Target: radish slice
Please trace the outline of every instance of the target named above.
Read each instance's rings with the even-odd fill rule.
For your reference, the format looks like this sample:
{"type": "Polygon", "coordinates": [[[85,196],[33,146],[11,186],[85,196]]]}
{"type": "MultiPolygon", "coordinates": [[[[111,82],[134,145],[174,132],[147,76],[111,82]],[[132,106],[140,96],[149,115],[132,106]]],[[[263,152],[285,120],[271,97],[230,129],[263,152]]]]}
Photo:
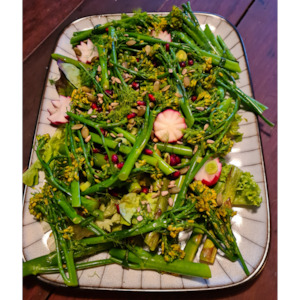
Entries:
{"type": "Polygon", "coordinates": [[[78,60],[84,63],[91,63],[93,57],[99,57],[99,55],[96,47],[89,38],[87,41],[87,43],[81,42],[79,46],[78,44],[77,47],[81,52],[81,56],[77,56],[78,60]]]}
{"type": "Polygon", "coordinates": [[[208,186],[212,186],[212,185],[216,184],[220,176],[222,168],[222,164],[220,163],[219,158],[214,158],[216,159],[211,159],[206,162],[201,168],[196,175],[194,179],[200,181],[204,184],[208,186]]]}
{"type": "Polygon", "coordinates": [[[154,37],[162,40],[168,42],[172,42],[171,35],[166,31],[161,31],[158,33],[154,31],[153,32],[152,30],[151,35],[154,37]]]}
{"type": "Polygon", "coordinates": [[[154,132],[156,136],[160,141],[165,142],[171,143],[175,142],[179,140],[183,137],[183,129],[187,128],[187,126],[184,119],[179,112],[172,109],[168,109],[158,114],[155,120],[154,125],[154,132]]]}
{"type": "Polygon", "coordinates": [[[64,124],[68,122],[69,116],[65,113],[70,110],[71,97],[67,97],[60,95],[58,100],[52,100],[52,102],[53,108],[49,108],[48,111],[50,115],[47,119],[54,125],[59,125],[64,124]]]}

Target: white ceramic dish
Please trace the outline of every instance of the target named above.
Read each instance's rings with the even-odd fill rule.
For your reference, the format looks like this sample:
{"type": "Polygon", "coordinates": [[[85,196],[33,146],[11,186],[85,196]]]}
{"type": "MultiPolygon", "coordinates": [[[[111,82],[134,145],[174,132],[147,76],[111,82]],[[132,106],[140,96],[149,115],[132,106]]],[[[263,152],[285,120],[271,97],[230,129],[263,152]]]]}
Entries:
{"type": "MultiPolygon", "coordinates": [[[[269,246],[270,234],[270,222],[266,180],[257,120],[254,114],[243,111],[239,112],[246,120],[242,121],[240,129],[244,133],[243,141],[235,145],[231,152],[227,157],[228,162],[237,166],[243,170],[251,172],[261,189],[263,201],[258,209],[235,208],[237,215],[232,218],[232,225],[239,247],[251,274],[247,278],[239,262],[233,263],[218,255],[214,264],[211,268],[212,278],[208,280],[180,276],[162,275],[153,271],[126,270],[117,265],[111,265],[78,272],[79,288],[136,291],[170,291],[207,290],[225,288],[242,284],[257,275],[264,266],[269,246]]],[[[236,85],[247,94],[252,96],[252,90],[246,55],[242,40],[236,29],[222,17],[205,13],[195,13],[202,26],[207,23],[215,34],[220,34],[232,52],[238,60],[242,71],[236,85]]],[[[50,232],[45,231],[39,222],[35,220],[28,210],[29,199],[33,190],[27,187],[24,196],[23,229],[23,251],[24,261],[49,253],[47,242],[50,232]]],[[[111,15],[93,16],[82,18],[70,24],[61,34],[58,41],[54,52],[77,59],[76,58],[69,41],[75,31],[88,29],[98,24],[103,24],[109,20],[120,18],[120,14],[111,15]]],[[[49,83],[49,79],[59,79],[59,72],[56,62],[52,60],[49,67],[48,76],[42,100],[35,136],[46,133],[53,134],[55,130],[47,119],[48,113],[47,109],[52,100],[58,99],[58,95],[54,87],[49,83]]],[[[56,274],[38,276],[43,280],[52,284],[64,285],[60,275],[56,274]]],[[[89,259],[100,259],[108,257],[108,253],[101,253],[89,259]]],[[[43,185],[44,177],[42,172],[36,189],[43,185]]],[[[31,156],[30,165],[37,159],[34,151],[31,156]]],[[[196,257],[199,261],[200,248],[196,257]]],[[[166,13],[155,13],[161,15],[166,13]]]]}

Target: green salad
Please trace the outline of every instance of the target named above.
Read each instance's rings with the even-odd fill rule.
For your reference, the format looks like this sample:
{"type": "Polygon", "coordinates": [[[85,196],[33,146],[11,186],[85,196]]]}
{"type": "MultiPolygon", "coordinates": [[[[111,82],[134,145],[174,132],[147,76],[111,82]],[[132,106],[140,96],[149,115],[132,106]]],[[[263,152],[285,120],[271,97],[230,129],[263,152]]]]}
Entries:
{"type": "Polygon", "coordinates": [[[266,106],[242,92],[235,84],[241,70],[239,64],[220,36],[215,36],[208,24],[202,29],[188,2],[181,7],[174,7],[165,17],[138,11],[131,16],[122,13],[121,19],[96,26],[92,29],[74,33],[70,41],[77,60],[55,53],[51,57],[57,62],[61,78],[51,81],[59,95],[59,100],[53,100],[48,119],[57,128],[52,137],[48,134],[37,136],[35,148],[38,160],[23,174],[23,183],[31,187],[38,184],[40,170],[45,173],[46,183],[30,197],[29,211],[37,220],[47,222],[51,228],[56,250],[47,255],[23,263],[23,276],[47,273],[60,273],[67,286],[78,286],[77,270],[111,264],[119,264],[125,268],[154,270],[158,272],[210,278],[211,274],[210,267],[219,253],[231,261],[239,261],[245,273],[249,273],[231,228],[231,220],[235,213],[233,206],[243,206],[247,208],[261,205],[260,189],[251,174],[225,162],[225,157],[231,150],[235,142],[243,140],[238,126],[242,119],[238,112],[240,108],[253,112],[271,126],[274,125],[262,115],[266,106]],[[106,250],[110,254],[108,259],[85,262],[81,260],[106,250]],[[184,231],[190,237],[183,243],[180,238],[184,231]],[[200,259],[195,255],[201,248],[200,259]]]}

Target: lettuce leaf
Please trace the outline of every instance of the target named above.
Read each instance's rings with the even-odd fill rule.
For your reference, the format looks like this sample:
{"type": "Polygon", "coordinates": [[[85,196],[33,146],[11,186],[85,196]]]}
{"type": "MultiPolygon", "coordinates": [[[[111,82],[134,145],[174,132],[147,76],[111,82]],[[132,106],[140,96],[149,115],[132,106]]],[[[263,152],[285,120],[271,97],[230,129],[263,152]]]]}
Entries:
{"type": "Polygon", "coordinates": [[[22,179],[24,184],[30,187],[37,185],[39,181],[39,171],[43,168],[38,160],[36,162],[31,165],[31,167],[24,172],[23,175],[22,179]]]}
{"type": "Polygon", "coordinates": [[[243,172],[242,170],[235,166],[227,164],[224,164],[222,168],[221,174],[218,183],[213,187],[217,194],[221,193],[222,195],[223,201],[226,201],[229,197],[233,206],[260,206],[262,199],[260,195],[261,191],[258,185],[253,178],[253,175],[248,172],[243,172]]]}
{"type": "Polygon", "coordinates": [[[254,180],[253,175],[248,172],[243,172],[240,178],[233,203],[233,205],[249,205],[260,206],[262,199],[260,196],[261,191],[258,185],[254,180]]]}
{"type": "MultiPolygon", "coordinates": [[[[64,144],[64,129],[62,128],[58,128],[55,132],[54,134],[44,146],[41,150],[41,154],[44,161],[47,162],[51,159],[51,157],[55,156],[59,154],[60,147],[64,144]]],[[[39,181],[39,173],[42,169],[42,165],[41,165],[39,160],[37,160],[23,173],[22,180],[24,184],[31,187],[37,185],[39,181]]]]}

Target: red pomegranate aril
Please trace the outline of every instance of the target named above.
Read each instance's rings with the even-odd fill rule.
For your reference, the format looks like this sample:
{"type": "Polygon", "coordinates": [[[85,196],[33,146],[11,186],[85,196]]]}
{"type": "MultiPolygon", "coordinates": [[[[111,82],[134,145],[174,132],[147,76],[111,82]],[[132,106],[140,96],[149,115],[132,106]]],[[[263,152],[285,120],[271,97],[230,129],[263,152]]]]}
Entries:
{"type": "Polygon", "coordinates": [[[170,49],[170,44],[168,43],[165,44],[166,51],[169,51],[170,49]]]}
{"type": "Polygon", "coordinates": [[[107,28],[106,26],[105,31],[108,32],[109,30],[108,26],[107,28]]]}
{"type": "Polygon", "coordinates": [[[172,173],[171,176],[172,179],[177,179],[180,175],[180,171],[176,171],[172,173]]]}
{"type": "Polygon", "coordinates": [[[175,154],[171,154],[170,159],[170,164],[171,166],[175,166],[179,164],[181,161],[180,157],[175,154]]]}
{"type": "Polygon", "coordinates": [[[108,160],[108,156],[107,153],[104,157],[104,158],[107,162],[109,159],[108,160]]]}
{"type": "Polygon", "coordinates": [[[118,214],[120,214],[119,204],[115,204],[117,211],[118,214]]]}
{"type": "Polygon", "coordinates": [[[93,148],[93,153],[100,153],[100,149],[96,148],[93,148]]]}
{"type": "Polygon", "coordinates": [[[117,164],[118,162],[118,156],[115,154],[113,154],[111,158],[113,163],[117,164]]]}
{"type": "Polygon", "coordinates": [[[111,96],[113,95],[113,90],[111,90],[107,89],[106,91],[105,89],[105,93],[111,96]]]}
{"type": "Polygon", "coordinates": [[[154,96],[155,95],[149,94],[148,93],[148,97],[151,102],[155,102],[156,100],[154,96]]]}
{"type": "Polygon", "coordinates": [[[102,107],[98,106],[97,109],[98,112],[101,112],[102,111],[102,107]]]}
{"type": "Polygon", "coordinates": [[[144,149],[144,153],[147,155],[152,155],[153,153],[153,151],[149,149],[144,149]]]}
{"type": "Polygon", "coordinates": [[[129,120],[135,117],[136,115],[136,113],[131,113],[127,115],[127,119],[129,120]]]}
{"type": "Polygon", "coordinates": [[[178,165],[179,164],[181,163],[181,158],[180,157],[176,155],[175,159],[178,165]]]}
{"type": "Polygon", "coordinates": [[[182,68],[186,66],[186,62],[184,61],[183,61],[179,63],[180,67],[182,67],[182,68]]]}
{"type": "Polygon", "coordinates": [[[195,95],[194,94],[191,98],[191,99],[193,102],[197,100],[197,96],[195,95]]]}
{"type": "Polygon", "coordinates": [[[141,193],[145,193],[145,194],[149,193],[149,191],[148,187],[143,186],[141,190],[141,193]]]}
{"type": "Polygon", "coordinates": [[[146,103],[143,101],[137,101],[137,105],[142,106],[146,106],[146,103]]]}
{"type": "Polygon", "coordinates": [[[118,193],[117,192],[113,190],[109,190],[109,194],[115,197],[118,197],[118,193]]]}
{"type": "Polygon", "coordinates": [[[139,62],[140,61],[139,58],[136,58],[136,61],[139,62]]]}
{"type": "Polygon", "coordinates": [[[104,135],[106,134],[106,131],[102,128],[100,128],[101,133],[104,135]]]}
{"type": "Polygon", "coordinates": [[[123,165],[124,167],[124,162],[119,162],[117,165],[118,170],[119,169],[122,169],[123,165]]]}
{"type": "Polygon", "coordinates": [[[194,61],[192,60],[188,60],[188,65],[192,66],[194,63],[194,61]]]}
{"type": "Polygon", "coordinates": [[[132,88],[136,90],[139,88],[139,83],[135,82],[132,83],[132,88]]]}
{"type": "Polygon", "coordinates": [[[98,108],[97,104],[96,103],[92,103],[91,108],[97,110],[98,108]]]}

